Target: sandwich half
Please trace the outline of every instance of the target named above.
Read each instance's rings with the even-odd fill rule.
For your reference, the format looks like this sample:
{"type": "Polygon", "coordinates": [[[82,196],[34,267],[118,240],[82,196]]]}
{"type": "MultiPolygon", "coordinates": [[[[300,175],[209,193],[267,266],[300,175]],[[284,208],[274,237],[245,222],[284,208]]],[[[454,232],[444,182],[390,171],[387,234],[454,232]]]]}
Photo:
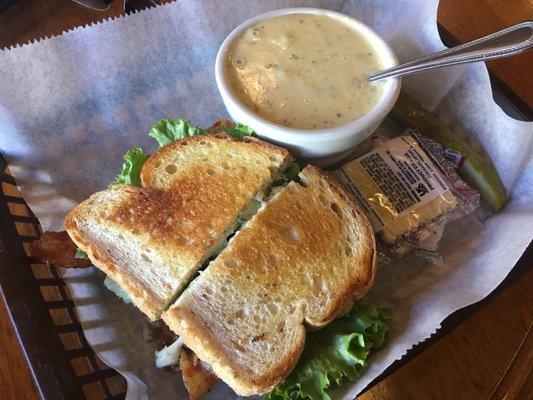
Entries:
{"type": "Polygon", "coordinates": [[[304,347],[306,329],[316,329],[324,326],[350,309],[354,301],[365,293],[374,281],[376,251],[373,231],[365,215],[341,186],[318,168],[306,167],[299,175],[299,182],[291,182],[275,194],[266,204],[233,238],[225,249],[188,287],[162,317],[165,322],[201,360],[211,365],[215,373],[240,395],[249,395],[265,393],[273,388],[290,373],[296,364],[304,347]]]}
{"type": "Polygon", "coordinates": [[[291,159],[290,154],[284,149],[253,138],[236,139],[225,135],[199,135],[175,141],[159,149],[144,164],[141,171],[141,187],[118,184],[95,194],[72,210],[66,218],[65,228],[78,247],[86,253],[95,266],[103,271],[127,293],[135,305],[151,319],[155,320],[166,310],[205,262],[224,246],[226,238],[245,220],[257,210],[257,198],[275,181],[280,178],[291,159]]]}

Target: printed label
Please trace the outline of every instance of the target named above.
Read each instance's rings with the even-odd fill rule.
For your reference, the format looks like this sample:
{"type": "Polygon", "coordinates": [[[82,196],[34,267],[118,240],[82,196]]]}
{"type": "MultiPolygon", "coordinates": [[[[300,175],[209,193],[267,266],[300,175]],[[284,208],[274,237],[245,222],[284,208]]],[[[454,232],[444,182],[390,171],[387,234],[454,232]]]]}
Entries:
{"type": "Polygon", "coordinates": [[[425,204],[445,192],[448,188],[437,170],[427,156],[411,136],[402,136],[391,140],[384,145],[356,160],[380,189],[394,207],[396,213],[401,216],[418,206],[425,204]]]}
{"type": "Polygon", "coordinates": [[[353,196],[361,208],[368,217],[375,232],[379,232],[383,227],[384,223],[380,216],[377,214],[368,201],[354,184],[344,169],[340,168],[339,170],[333,172],[333,174],[346,188],[353,196]]]}

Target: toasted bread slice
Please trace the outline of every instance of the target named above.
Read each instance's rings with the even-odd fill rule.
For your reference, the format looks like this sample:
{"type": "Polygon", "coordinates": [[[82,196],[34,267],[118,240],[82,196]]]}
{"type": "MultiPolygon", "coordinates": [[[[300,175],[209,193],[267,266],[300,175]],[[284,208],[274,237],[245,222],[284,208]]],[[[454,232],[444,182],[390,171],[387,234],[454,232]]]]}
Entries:
{"type": "Polygon", "coordinates": [[[292,182],[275,195],[235,236],[229,245],[185,291],[168,311],[163,314],[163,319],[203,361],[211,365],[218,376],[240,395],[260,394],[270,390],[289,374],[297,362],[303,349],[305,340],[305,324],[310,328],[320,328],[348,310],[355,299],[365,293],[372,283],[375,275],[375,244],[373,231],[365,215],[339,184],[315,167],[307,167],[300,173],[301,183],[292,182]]]}
{"type": "Polygon", "coordinates": [[[65,227],[74,242],[87,253],[95,265],[116,281],[131,297],[135,305],[152,320],[159,317],[202,265],[215,251],[236,226],[239,219],[257,194],[265,190],[272,181],[279,179],[291,158],[286,150],[255,139],[237,140],[224,135],[203,135],[174,142],[160,149],[147,160],[141,171],[142,188],[125,185],[119,185],[95,194],[79,205],[67,216],[65,227]]]}

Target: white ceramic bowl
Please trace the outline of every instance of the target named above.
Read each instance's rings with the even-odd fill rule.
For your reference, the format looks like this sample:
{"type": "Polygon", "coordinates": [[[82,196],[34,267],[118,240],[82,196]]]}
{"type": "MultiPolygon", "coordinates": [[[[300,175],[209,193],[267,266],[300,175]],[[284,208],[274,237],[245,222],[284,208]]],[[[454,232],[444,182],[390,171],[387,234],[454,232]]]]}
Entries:
{"type": "Polygon", "coordinates": [[[261,21],[288,14],[303,13],[326,15],[348,24],[369,39],[369,41],[378,55],[384,68],[388,68],[397,65],[397,59],[394,53],[381,37],[364,24],[346,15],[329,10],[314,8],[287,8],[261,14],[244,22],[231,32],[222,44],[218,52],[215,64],[215,73],[217,85],[225,105],[229,113],[234,120],[250,126],[261,138],[278,144],[289,149],[296,156],[323,167],[333,164],[348,155],[354,147],[374,132],[384,119],[393,106],[399,94],[401,83],[401,79],[390,79],[384,82],[384,88],[381,98],[368,113],[356,120],[347,124],[327,129],[311,130],[298,129],[285,127],[271,122],[254,113],[241,102],[230,89],[225,72],[226,54],[232,43],[238,37],[249,27],[261,21]]]}

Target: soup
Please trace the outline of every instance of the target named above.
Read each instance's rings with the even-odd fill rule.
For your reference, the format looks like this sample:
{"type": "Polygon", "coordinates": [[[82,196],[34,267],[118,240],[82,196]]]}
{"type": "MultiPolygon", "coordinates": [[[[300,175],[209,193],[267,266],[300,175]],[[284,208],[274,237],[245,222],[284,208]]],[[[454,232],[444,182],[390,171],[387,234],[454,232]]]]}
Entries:
{"type": "Polygon", "coordinates": [[[300,129],[325,129],[349,123],[368,113],[378,101],[383,91],[383,83],[368,84],[365,77],[383,68],[380,59],[368,39],[352,25],[349,20],[344,21],[321,14],[302,14],[285,15],[260,22],[250,27],[232,43],[226,55],[226,73],[233,93],[250,109],[267,120],[283,126],[300,129]]]}

